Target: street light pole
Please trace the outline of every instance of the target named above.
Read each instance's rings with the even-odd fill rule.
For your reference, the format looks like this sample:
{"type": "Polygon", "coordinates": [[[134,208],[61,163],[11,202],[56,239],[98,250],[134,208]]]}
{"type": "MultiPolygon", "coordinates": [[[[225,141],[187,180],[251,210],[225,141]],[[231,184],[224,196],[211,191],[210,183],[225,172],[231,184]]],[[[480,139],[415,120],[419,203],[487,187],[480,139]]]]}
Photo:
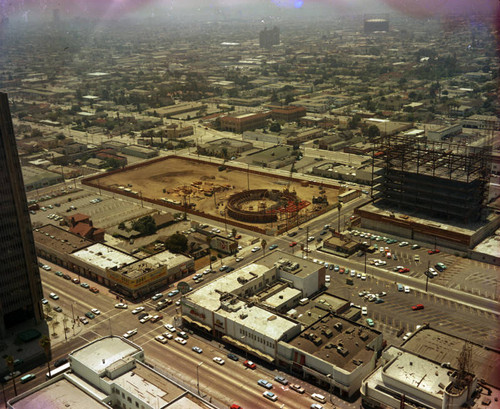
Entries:
{"type": "Polygon", "coordinates": [[[199,362],[196,368],[197,380],[197,387],[198,395],[200,395],[199,380],[199,369],[201,365],[202,367],[203,363],[204,362],[199,362]]]}

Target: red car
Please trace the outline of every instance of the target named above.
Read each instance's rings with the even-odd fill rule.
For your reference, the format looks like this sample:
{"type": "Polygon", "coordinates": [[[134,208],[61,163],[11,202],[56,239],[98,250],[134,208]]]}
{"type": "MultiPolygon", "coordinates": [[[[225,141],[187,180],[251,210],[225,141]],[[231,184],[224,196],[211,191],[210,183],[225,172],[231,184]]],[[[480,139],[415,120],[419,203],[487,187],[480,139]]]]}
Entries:
{"type": "Polygon", "coordinates": [[[293,247],[297,245],[297,242],[293,241],[295,242],[292,242],[288,245],[291,247],[293,247]]]}
{"type": "Polygon", "coordinates": [[[439,249],[435,249],[433,250],[428,250],[428,254],[433,255],[431,254],[436,254],[440,253],[440,250],[439,249]]]}
{"type": "Polygon", "coordinates": [[[243,409],[242,407],[236,404],[232,404],[230,408],[231,409],[243,409]]]}
{"type": "Polygon", "coordinates": [[[424,305],[422,304],[418,304],[414,306],[412,306],[412,310],[419,310],[424,309],[424,305]]]}
{"type": "Polygon", "coordinates": [[[245,360],[243,364],[244,364],[245,367],[252,369],[256,369],[256,364],[251,361],[247,360],[245,360]]]}
{"type": "Polygon", "coordinates": [[[91,287],[89,290],[94,293],[99,293],[99,289],[98,289],[95,287],[91,287]]]}
{"type": "Polygon", "coordinates": [[[410,272],[410,269],[405,267],[406,268],[399,269],[398,272],[401,273],[405,273],[410,272]]]}

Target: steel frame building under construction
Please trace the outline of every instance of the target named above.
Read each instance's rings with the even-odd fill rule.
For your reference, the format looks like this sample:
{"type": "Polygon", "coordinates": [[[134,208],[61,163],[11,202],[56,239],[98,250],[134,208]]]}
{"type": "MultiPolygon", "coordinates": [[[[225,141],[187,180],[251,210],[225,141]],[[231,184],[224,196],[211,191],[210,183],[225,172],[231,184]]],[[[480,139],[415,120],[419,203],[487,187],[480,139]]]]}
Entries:
{"type": "Polygon", "coordinates": [[[378,138],[373,145],[373,165],[372,169],[373,183],[373,198],[398,209],[404,209],[435,217],[458,221],[467,224],[479,220],[486,205],[491,167],[491,147],[475,147],[447,142],[432,142],[423,137],[392,136],[378,138]],[[380,168],[381,172],[375,170],[380,168]]]}

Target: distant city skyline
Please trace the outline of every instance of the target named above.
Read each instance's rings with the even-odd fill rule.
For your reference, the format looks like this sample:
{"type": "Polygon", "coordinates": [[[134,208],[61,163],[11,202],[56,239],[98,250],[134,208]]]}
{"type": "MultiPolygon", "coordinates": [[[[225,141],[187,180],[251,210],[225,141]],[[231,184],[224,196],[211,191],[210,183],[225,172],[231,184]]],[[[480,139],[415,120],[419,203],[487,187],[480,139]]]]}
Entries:
{"type": "Polygon", "coordinates": [[[395,13],[416,18],[428,18],[462,14],[468,15],[481,14],[488,14],[493,15],[498,13],[498,1],[494,0],[473,1],[467,0],[453,0],[449,1],[439,0],[213,0],[208,2],[199,0],[85,0],[67,0],[63,2],[48,0],[41,2],[33,0],[26,0],[17,2],[1,1],[0,6],[0,16],[28,21],[39,19],[49,21],[53,16],[53,9],[59,9],[61,18],[76,17],[107,19],[127,18],[137,16],[143,16],[167,17],[172,14],[205,14],[209,16],[214,13],[238,13],[244,10],[244,16],[250,18],[260,15],[279,15],[283,13],[296,16],[321,13],[326,10],[335,15],[377,13],[395,13]]]}

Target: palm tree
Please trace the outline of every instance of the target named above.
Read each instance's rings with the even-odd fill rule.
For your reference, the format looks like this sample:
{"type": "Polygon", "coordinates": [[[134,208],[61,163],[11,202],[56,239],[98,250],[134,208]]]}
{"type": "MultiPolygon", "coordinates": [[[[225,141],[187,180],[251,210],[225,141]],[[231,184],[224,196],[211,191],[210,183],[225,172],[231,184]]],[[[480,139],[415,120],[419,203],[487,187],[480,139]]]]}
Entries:
{"type": "Polygon", "coordinates": [[[212,257],[210,249],[210,246],[212,238],[211,238],[210,234],[206,236],[206,241],[209,247],[208,251],[209,257],[210,268],[212,271],[212,257]]]}
{"type": "Polygon", "coordinates": [[[340,216],[342,205],[343,204],[339,201],[337,205],[338,215],[338,232],[340,235],[340,216]]]}
{"type": "Polygon", "coordinates": [[[265,257],[265,250],[267,243],[268,242],[264,239],[262,239],[261,244],[263,250],[263,254],[265,257]]]}
{"type": "Polygon", "coordinates": [[[43,334],[39,341],[39,345],[41,346],[45,353],[47,361],[47,364],[48,372],[50,372],[50,364],[51,346],[51,342],[49,337],[43,334]]]}
{"type": "Polygon", "coordinates": [[[17,390],[15,382],[15,378],[13,373],[14,371],[14,359],[12,356],[8,355],[5,359],[7,366],[8,367],[10,371],[10,375],[13,382],[13,384],[15,396],[17,396],[17,390]]]}

